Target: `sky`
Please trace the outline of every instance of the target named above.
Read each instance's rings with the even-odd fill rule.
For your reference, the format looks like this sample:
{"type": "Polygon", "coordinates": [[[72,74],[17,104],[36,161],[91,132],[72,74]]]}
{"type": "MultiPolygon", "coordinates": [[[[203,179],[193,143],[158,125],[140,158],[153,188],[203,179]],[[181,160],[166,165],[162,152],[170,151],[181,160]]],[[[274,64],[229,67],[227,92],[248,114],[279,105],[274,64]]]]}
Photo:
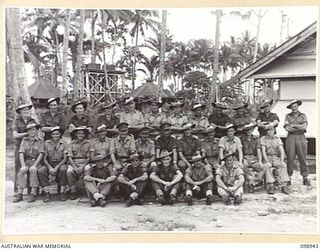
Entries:
{"type": "MultiPolygon", "coordinates": [[[[318,15],[319,7],[315,6],[308,6],[282,7],[280,6],[263,9],[261,9],[262,13],[266,13],[262,19],[261,24],[261,28],[259,42],[264,43],[280,44],[281,10],[288,17],[285,21],[283,32],[283,42],[288,34],[292,37],[318,19],[318,15]],[[286,24],[289,19],[289,25],[286,24]]],[[[212,12],[216,9],[210,8],[176,8],[168,9],[167,23],[167,27],[175,42],[180,41],[187,43],[190,39],[212,39],[214,42],[215,34],[215,21],[216,17],[212,12]]],[[[247,29],[252,37],[256,35],[257,17],[253,15],[250,20],[241,20],[239,16],[230,15],[231,11],[240,11],[245,12],[249,10],[254,10],[257,14],[260,8],[221,8],[223,12],[220,31],[220,43],[230,40],[230,36],[240,37],[247,29]]],[[[141,85],[145,80],[146,76],[142,73],[138,71],[137,76],[137,86],[141,85]]],[[[111,51],[106,51],[107,63],[111,63],[111,51]]],[[[28,85],[33,83],[32,75],[28,74],[28,85]]],[[[144,49],[143,53],[150,57],[152,52],[144,49]]],[[[150,31],[146,31],[146,37],[155,35],[150,31]]],[[[30,65],[26,68],[29,73],[31,69],[30,65]]],[[[117,60],[122,54],[118,53],[117,60]]],[[[128,43],[132,40],[129,36],[128,43]]],[[[86,33],[90,34],[89,29],[86,33]]],[[[159,20],[161,22],[161,15],[159,20]]],[[[143,42],[141,38],[140,43],[143,42]]]]}
{"type": "MultiPolygon", "coordinates": [[[[201,9],[169,9],[168,11],[167,26],[175,40],[186,42],[192,39],[199,39],[201,38],[214,39],[215,35],[215,15],[210,13],[216,9],[205,8],[201,9]]],[[[318,19],[318,7],[308,6],[298,6],[296,7],[276,7],[261,9],[263,14],[267,9],[267,12],[261,22],[261,30],[259,42],[278,43],[280,39],[281,15],[281,9],[289,18],[289,35],[292,36],[299,32],[310,24],[318,19]]],[[[251,33],[252,36],[256,34],[256,30],[257,18],[253,15],[250,20],[243,21],[240,17],[230,15],[230,11],[242,11],[244,12],[253,9],[257,14],[260,8],[223,8],[223,16],[221,22],[221,41],[229,40],[230,36],[238,37],[247,30],[251,33]]],[[[287,34],[287,27],[285,24],[284,34],[287,34]]]]}

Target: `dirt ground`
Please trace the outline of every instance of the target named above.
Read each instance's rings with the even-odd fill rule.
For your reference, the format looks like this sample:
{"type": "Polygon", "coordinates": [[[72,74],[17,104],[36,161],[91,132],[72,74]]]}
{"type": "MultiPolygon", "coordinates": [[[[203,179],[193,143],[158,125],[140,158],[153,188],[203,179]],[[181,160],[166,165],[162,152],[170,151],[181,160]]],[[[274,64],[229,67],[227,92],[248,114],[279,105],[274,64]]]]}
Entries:
{"type": "MultiPolygon", "coordinates": [[[[123,202],[111,201],[105,208],[97,207],[91,208],[87,200],[69,200],[65,202],[53,201],[48,204],[39,199],[33,204],[26,203],[27,197],[20,203],[13,203],[13,182],[8,177],[5,186],[5,218],[4,222],[5,234],[34,233],[87,233],[114,231],[199,231],[222,232],[236,232],[313,233],[317,233],[317,203],[316,174],[311,175],[312,187],[303,187],[300,175],[297,171],[293,177],[293,186],[290,187],[291,195],[284,195],[277,190],[274,195],[267,195],[264,190],[260,190],[253,194],[244,194],[243,204],[239,206],[226,206],[220,201],[219,197],[215,197],[215,202],[210,206],[205,205],[205,200],[197,201],[190,207],[181,202],[172,206],[162,206],[152,202],[147,202],[142,206],[125,207],[123,202]]],[[[7,166],[13,163],[13,153],[10,148],[7,152],[7,166]]],[[[12,175],[9,169],[7,176],[12,175]]]]}

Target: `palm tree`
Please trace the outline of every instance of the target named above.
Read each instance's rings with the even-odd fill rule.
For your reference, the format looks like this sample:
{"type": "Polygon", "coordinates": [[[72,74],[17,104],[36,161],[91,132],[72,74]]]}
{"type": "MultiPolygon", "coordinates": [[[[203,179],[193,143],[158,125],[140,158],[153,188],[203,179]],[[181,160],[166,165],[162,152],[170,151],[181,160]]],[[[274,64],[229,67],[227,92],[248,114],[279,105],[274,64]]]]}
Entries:
{"type": "Polygon", "coordinates": [[[150,29],[156,33],[159,31],[160,27],[160,23],[152,18],[159,17],[159,15],[158,11],[152,10],[134,10],[134,13],[132,17],[131,22],[133,23],[133,27],[130,32],[130,35],[135,38],[135,47],[133,63],[132,80],[132,84],[133,90],[135,87],[135,78],[136,58],[137,52],[138,50],[139,36],[140,32],[142,36],[144,36],[147,29],[150,29]]]}
{"type": "MultiPolygon", "coordinates": [[[[6,41],[10,71],[11,74],[9,78],[13,89],[13,99],[16,106],[21,99],[24,103],[31,103],[30,97],[27,84],[27,78],[24,66],[25,66],[23,51],[22,46],[22,36],[20,16],[20,12],[18,8],[6,8],[6,31],[7,37],[6,41]]],[[[35,120],[38,121],[38,119],[33,108],[32,115],[35,120]]]]}
{"type": "Polygon", "coordinates": [[[197,39],[199,40],[194,40],[190,42],[190,46],[191,62],[192,60],[194,66],[198,69],[202,69],[206,72],[212,68],[213,58],[214,58],[213,49],[213,44],[211,40],[205,39],[197,39]]]}
{"type": "Polygon", "coordinates": [[[239,47],[238,50],[239,55],[241,56],[242,62],[242,67],[244,68],[251,64],[253,62],[253,58],[255,42],[255,38],[251,37],[249,31],[244,31],[246,32],[241,35],[243,36],[239,38],[237,42],[239,47]]]}
{"type": "Polygon", "coordinates": [[[151,56],[150,59],[147,57],[143,55],[141,58],[140,64],[142,64],[143,65],[145,69],[141,68],[137,69],[137,71],[140,71],[147,75],[148,78],[147,81],[151,81],[152,82],[156,81],[157,75],[158,77],[159,63],[159,57],[155,55],[151,56]]]}
{"type": "Polygon", "coordinates": [[[65,24],[65,30],[63,44],[63,52],[62,71],[62,77],[61,96],[61,100],[66,101],[67,89],[67,82],[68,84],[67,78],[68,80],[67,71],[68,54],[69,42],[69,33],[70,21],[71,15],[69,10],[67,10],[65,24]]]}
{"type": "Polygon", "coordinates": [[[74,98],[83,97],[83,92],[81,88],[80,89],[81,83],[81,72],[82,60],[83,48],[84,28],[85,15],[85,11],[86,10],[82,9],[80,11],[80,15],[79,26],[80,24],[79,31],[79,35],[77,49],[77,54],[76,69],[74,79],[74,98]]]}

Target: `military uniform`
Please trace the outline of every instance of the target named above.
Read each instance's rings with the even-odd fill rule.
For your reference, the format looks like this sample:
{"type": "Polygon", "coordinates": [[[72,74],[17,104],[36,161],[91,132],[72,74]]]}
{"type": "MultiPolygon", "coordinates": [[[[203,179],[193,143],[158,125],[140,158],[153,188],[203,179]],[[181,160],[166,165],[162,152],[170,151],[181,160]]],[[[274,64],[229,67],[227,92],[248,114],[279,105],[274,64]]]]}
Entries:
{"type": "Polygon", "coordinates": [[[173,114],[168,117],[168,121],[172,126],[177,127],[181,127],[186,124],[188,123],[188,117],[183,114],[179,114],[177,115],[173,114]]]}
{"type": "Polygon", "coordinates": [[[206,158],[210,164],[214,170],[219,162],[219,139],[217,138],[212,139],[214,140],[207,138],[206,137],[204,141],[202,141],[202,150],[203,154],[206,158]]]}
{"type": "MultiPolygon", "coordinates": [[[[172,164],[166,167],[161,164],[163,163],[161,163],[153,169],[153,173],[161,179],[165,181],[170,182],[174,180],[179,170],[176,166],[172,164]]],[[[170,187],[170,189],[166,190],[164,185],[154,181],[152,181],[152,185],[157,197],[164,196],[169,196],[167,195],[172,194],[176,195],[179,190],[180,184],[179,182],[170,187]]]]}
{"type": "MultiPolygon", "coordinates": [[[[262,122],[266,122],[271,123],[275,121],[280,121],[278,115],[274,113],[271,113],[271,112],[267,114],[264,112],[260,112],[257,117],[256,120],[256,121],[260,120],[262,122]]],[[[264,128],[259,127],[258,129],[260,136],[261,137],[267,135],[266,130],[262,129],[264,128]]]]}
{"type": "Polygon", "coordinates": [[[112,189],[116,182],[116,179],[113,181],[103,183],[99,183],[96,181],[88,181],[86,177],[86,176],[90,176],[96,178],[105,180],[109,177],[113,176],[117,176],[117,171],[113,170],[112,165],[103,164],[99,166],[101,162],[96,164],[86,166],[84,172],[84,181],[85,187],[91,199],[97,194],[104,199],[109,196],[112,190],[112,189]]]}
{"type": "Polygon", "coordinates": [[[75,193],[75,185],[77,180],[82,176],[84,172],[84,168],[83,164],[88,161],[88,160],[90,156],[90,148],[91,146],[89,140],[85,139],[84,139],[80,141],[76,139],[76,140],[71,141],[69,145],[68,146],[68,154],[67,152],[68,157],[72,158],[73,161],[77,167],[77,169],[76,169],[70,164],[68,165],[67,172],[67,176],[68,184],[71,188],[71,192],[75,193]]]}
{"type": "MultiPolygon", "coordinates": [[[[178,141],[178,152],[180,152],[183,154],[187,161],[191,160],[192,156],[196,153],[200,153],[201,151],[201,142],[194,136],[185,136],[185,135],[179,140],[178,141]]],[[[186,163],[182,160],[180,159],[178,163],[178,165],[183,174],[184,173],[185,173],[187,167],[186,163]]]]}
{"type": "MultiPolygon", "coordinates": [[[[56,144],[52,139],[45,141],[45,155],[46,159],[48,162],[53,168],[59,164],[64,158],[68,152],[68,146],[66,142],[60,139],[56,144]]],[[[56,178],[56,182],[61,186],[67,186],[68,183],[67,178],[67,165],[65,164],[61,165],[57,172],[56,178]]],[[[48,171],[47,167],[45,171],[48,171]]]]}
{"type": "Polygon", "coordinates": [[[97,127],[103,124],[105,124],[107,129],[113,129],[118,123],[119,125],[120,119],[114,115],[111,115],[110,119],[107,118],[106,115],[102,115],[98,117],[98,122],[97,127]]]}
{"type": "MultiPolygon", "coordinates": [[[[14,147],[15,151],[14,153],[15,159],[14,186],[14,191],[17,192],[17,177],[21,167],[19,159],[19,152],[21,143],[23,138],[18,138],[20,139],[15,139],[14,147]]],[[[30,117],[29,116],[25,122],[22,116],[18,114],[14,119],[12,125],[12,131],[16,131],[18,133],[24,133],[26,128],[27,123],[32,120],[34,120],[30,117]]]]}
{"type": "Polygon", "coordinates": [[[270,163],[266,163],[265,166],[265,170],[266,182],[269,183],[274,183],[275,181],[273,173],[274,168],[278,171],[279,175],[279,182],[281,183],[285,183],[289,181],[289,177],[287,173],[287,168],[286,163],[281,161],[280,157],[280,151],[279,147],[284,145],[283,144],[281,140],[278,136],[273,136],[271,137],[267,135],[262,137],[261,137],[260,141],[261,145],[261,147],[265,147],[265,151],[267,155],[267,157],[270,163]]]}
{"type": "Polygon", "coordinates": [[[199,118],[198,118],[194,116],[192,116],[191,118],[190,116],[189,123],[196,126],[194,127],[197,129],[204,129],[208,127],[209,126],[209,122],[207,117],[203,116],[202,116],[199,118]]]}
{"type": "MultiPolygon", "coordinates": [[[[208,177],[211,173],[212,175],[212,169],[208,166],[202,163],[201,162],[201,167],[193,167],[195,166],[188,167],[185,173],[185,176],[188,176],[195,182],[201,181],[208,177]]],[[[212,181],[208,181],[210,182],[206,182],[201,185],[200,186],[200,192],[205,195],[212,195],[213,183],[212,181]]],[[[193,191],[193,185],[192,185],[186,181],[186,195],[191,195],[192,197],[193,191]]]]}
{"type": "Polygon", "coordinates": [[[148,138],[144,141],[140,138],[139,138],[135,141],[136,149],[137,153],[142,157],[142,161],[145,162],[149,162],[151,158],[155,156],[155,145],[154,141],[148,138]]]}
{"type": "MultiPolygon", "coordinates": [[[[66,130],[66,119],[64,115],[63,115],[61,111],[59,113],[58,110],[54,116],[51,114],[50,110],[45,112],[41,115],[40,123],[41,127],[54,127],[59,126],[62,131],[66,130]]],[[[46,141],[47,140],[51,138],[51,132],[45,132],[44,140],[46,141]]]]}
{"type": "Polygon", "coordinates": [[[150,113],[145,114],[144,119],[145,117],[145,123],[147,123],[154,126],[160,126],[161,122],[165,119],[167,118],[165,114],[163,113],[154,113],[150,112],[150,113]]]}
{"type": "Polygon", "coordinates": [[[258,154],[258,150],[261,150],[260,141],[258,137],[253,135],[250,138],[246,135],[241,138],[241,140],[243,147],[243,164],[245,176],[247,181],[249,185],[253,185],[257,182],[261,181],[264,175],[264,167],[259,165],[258,154]]]}
{"type": "Polygon", "coordinates": [[[110,148],[110,154],[114,154],[117,162],[115,167],[120,169],[121,168],[125,165],[124,162],[129,157],[132,152],[136,152],[135,140],[133,135],[127,134],[123,140],[121,139],[119,135],[111,139],[110,148]]]}
{"type": "Polygon", "coordinates": [[[135,110],[132,112],[124,111],[120,113],[120,123],[125,122],[123,123],[128,123],[129,126],[132,126],[143,125],[145,121],[143,115],[140,111],[136,110],[135,110]]]}
{"type": "MultiPolygon", "coordinates": [[[[235,162],[232,168],[229,172],[224,164],[217,169],[216,172],[216,176],[220,176],[220,177],[224,184],[228,187],[232,187],[238,184],[240,180],[239,177],[244,175],[244,174],[238,163],[235,162]]],[[[222,187],[218,186],[218,192],[220,196],[225,196],[229,197],[231,196],[229,192],[222,187]]],[[[241,197],[243,193],[243,186],[241,186],[234,192],[233,196],[239,196],[241,197]]]]}
{"type": "Polygon", "coordinates": [[[79,127],[84,126],[93,128],[94,127],[93,123],[94,125],[92,118],[90,118],[90,116],[86,114],[84,114],[80,117],[79,117],[76,115],[72,116],[72,117],[69,122],[68,125],[68,127],[71,123],[72,124],[76,127],[79,127]]]}
{"type": "MultiPolygon", "coordinates": [[[[308,177],[308,170],[306,161],[307,151],[307,140],[305,136],[306,130],[295,129],[293,132],[289,132],[286,141],[286,151],[288,167],[288,174],[291,176],[293,173],[294,165],[294,161],[297,154],[300,166],[300,172],[303,177],[308,177]]],[[[307,123],[307,119],[306,115],[298,111],[297,114],[292,113],[292,112],[286,115],[284,123],[284,128],[288,125],[299,125],[307,123]]]]}
{"type": "Polygon", "coordinates": [[[34,168],[30,168],[36,161],[40,154],[44,154],[44,144],[43,140],[37,137],[34,138],[34,141],[31,141],[29,137],[25,137],[22,141],[20,146],[19,153],[24,155],[25,164],[26,168],[21,168],[18,174],[17,179],[17,184],[18,188],[24,189],[28,187],[28,172],[29,174],[29,184],[33,191],[40,186],[44,187],[48,186],[48,177],[41,173],[45,168],[40,164],[34,168]],[[38,174],[40,170],[40,176],[38,174]]]}
{"type": "MultiPolygon", "coordinates": [[[[219,126],[224,126],[228,123],[231,123],[231,120],[228,115],[224,114],[223,112],[219,113],[218,111],[214,111],[208,118],[209,122],[219,126]]],[[[219,128],[216,128],[216,136],[217,138],[221,138],[225,133],[225,131],[219,128]]]]}
{"type": "Polygon", "coordinates": [[[238,153],[239,150],[242,150],[242,144],[240,138],[236,136],[234,136],[233,140],[231,140],[226,136],[222,136],[224,137],[220,138],[219,144],[219,148],[222,148],[224,152],[227,152],[238,153]]]}
{"type": "Polygon", "coordinates": [[[155,148],[160,150],[160,153],[165,150],[169,152],[171,152],[175,149],[177,149],[177,144],[178,144],[177,140],[174,136],[170,135],[169,137],[160,136],[156,138],[155,143],[155,148]]]}
{"type": "MultiPolygon", "coordinates": [[[[142,163],[137,168],[133,168],[131,164],[129,164],[123,168],[120,173],[121,176],[122,174],[126,181],[129,181],[142,176],[142,175],[146,173],[147,170],[142,163]]],[[[123,192],[127,195],[132,195],[133,192],[135,196],[133,197],[137,198],[140,197],[144,190],[146,186],[146,180],[144,181],[137,181],[133,184],[136,186],[136,189],[134,190],[131,189],[128,185],[120,183],[120,187],[123,192]]]]}

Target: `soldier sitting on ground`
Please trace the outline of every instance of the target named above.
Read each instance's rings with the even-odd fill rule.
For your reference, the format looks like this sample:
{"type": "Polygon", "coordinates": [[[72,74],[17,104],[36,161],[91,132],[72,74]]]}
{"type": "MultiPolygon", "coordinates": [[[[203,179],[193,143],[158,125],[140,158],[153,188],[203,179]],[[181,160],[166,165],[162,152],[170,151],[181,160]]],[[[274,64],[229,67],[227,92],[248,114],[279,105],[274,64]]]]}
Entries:
{"type": "Polygon", "coordinates": [[[153,188],[160,204],[174,204],[177,200],[176,196],[179,190],[180,184],[181,179],[183,178],[183,174],[181,172],[177,167],[172,161],[172,152],[162,151],[161,155],[156,159],[162,162],[155,167],[150,175],[150,180],[151,178],[153,188]]]}
{"type": "Polygon", "coordinates": [[[186,197],[185,199],[188,205],[192,205],[192,197],[195,196],[200,198],[202,195],[206,196],[206,204],[211,206],[212,200],[213,178],[213,174],[211,169],[209,165],[205,165],[202,161],[204,157],[199,154],[195,154],[190,161],[191,165],[186,171],[185,175],[186,187],[187,191],[186,192],[186,197]]]}
{"type": "Polygon", "coordinates": [[[146,186],[146,182],[148,178],[147,169],[141,161],[141,157],[136,152],[130,155],[128,160],[129,164],[124,167],[120,173],[118,180],[120,184],[120,189],[124,192],[125,196],[129,196],[128,201],[127,199],[126,206],[128,207],[134,204],[141,205],[143,204],[140,198],[142,193],[146,186]]]}
{"type": "MultiPolygon", "coordinates": [[[[66,201],[66,188],[68,183],[67,180],[67,158],[68,146],[66,142],[61,139],[64,130],[63,130],[58,126],[50,129],[51,133],[51,138],[45,142],[45,156],[43,161],[45,166],[47,167],[48,171],[51,175],[56,176],[55,180],[59,184],[60,188],[61,197],[61,201],[66,201]]],[[[50,193],[44,201],[47,202],[51,200],[50,193]]]]}
{"type": "Polygon", "coordinates": [[[107,199],[110,194],[112,189],[115,184],[117,177],[117,172],[113,170],[112,165],[107,159],[107,155],[104,155],[100,157],[97,156],[91,159],[91,165],[88,165],[85,167],[83,180],[84,180],[85,187],[89,196],[92,207],[99,205],[99,206],[104,207],[107,203],[107,199]]]}
{"type": "Polygon", "coordinates": [[[289,190],[287,186],[287,183],[290,179],[287,172],[287,166],[284,160],[285,155],[282,141],[279,137],[275,135],[275,131],[274,124],[269,124],[271,125],[266,126],[267,134],[266,136],[261,137],[261,141],[262,155],[264,160],[265,166],[265,171],[267,187],[267,194],[274,194],[274,185],[275,183],[281,186],[281,191],[285,194],[289,194],[289,190]]]}
{"type": "Polygon", "coordinates": [[[239,166],[239,163],[235,161],[235,152],[227,152],[222,160],[224,163],[216,170],[216,180],[218,192],[222,198],[223,202],[227,205],[231,205],[231,198],[234,198],[234,204],[237,205],[242,202],[243,186],[245,180],[243,172],[239,166]]]}

